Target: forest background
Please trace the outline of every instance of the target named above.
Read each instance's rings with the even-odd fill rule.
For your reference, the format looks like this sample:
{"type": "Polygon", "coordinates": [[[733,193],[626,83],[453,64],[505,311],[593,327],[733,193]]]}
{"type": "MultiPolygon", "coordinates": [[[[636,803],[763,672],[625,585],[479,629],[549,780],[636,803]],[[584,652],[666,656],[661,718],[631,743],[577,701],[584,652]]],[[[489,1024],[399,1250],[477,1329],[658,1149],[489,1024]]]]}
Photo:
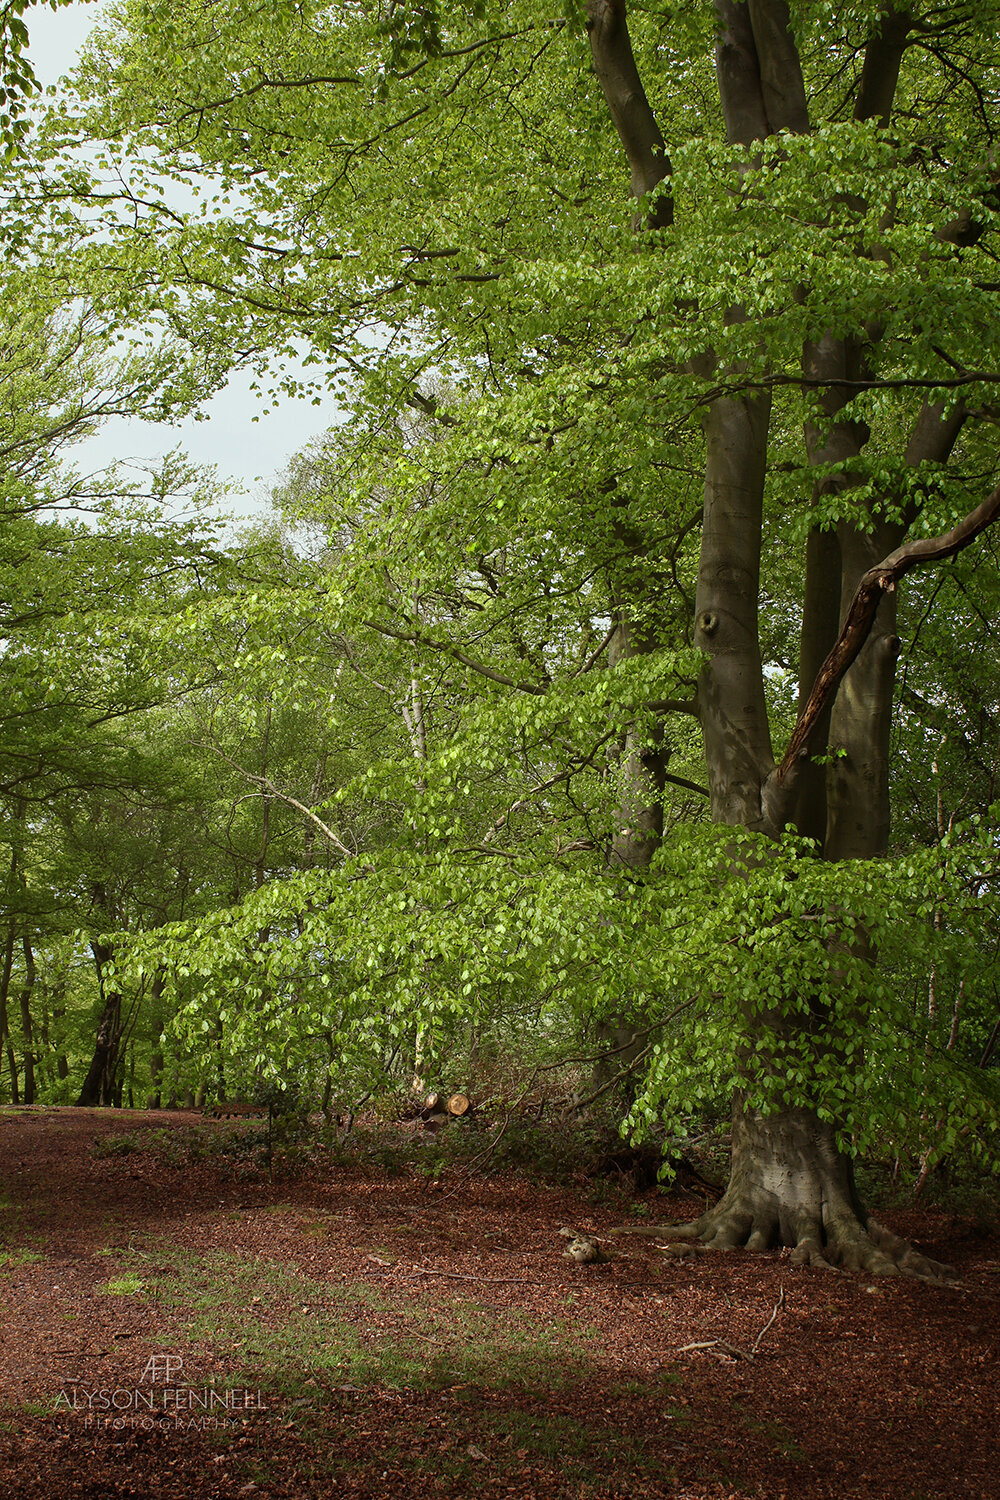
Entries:
{"type": "Polygon", "coordinates": [[[852,1184],[851,1159],[875,1155],[922,1179],[942,1160],[993,1173],[997,1135],[996,620],[996,7],[746,3],[635,10],[595,1],[585,8],[279,5],[111,9],[75,76],[42,111],[26,112],[19,11],[6,16],[3,332],[0,783],[5,859],[0,1001],[3,1098],[115,1105],[296,1086],[301,1100],[334,1112],[423,1083],[512,1103],[547,1089],[569,1109],[608,1105],[628,1135],[677,1146],[734,1111],[731,1189],[696,1231],[716,1243],[791,1244],[800,1258],[933,1272],[871,1221],[852,1184]],[[251,372],[261,413],[289,395],[351,418],[305,446],[273,488],[271,512],[235,538],[220,527],[218,483],[174,451],[149,468],[73,466],[72,447],[120,416],[170,423],[202,410],[236,370],[251,372]]]}

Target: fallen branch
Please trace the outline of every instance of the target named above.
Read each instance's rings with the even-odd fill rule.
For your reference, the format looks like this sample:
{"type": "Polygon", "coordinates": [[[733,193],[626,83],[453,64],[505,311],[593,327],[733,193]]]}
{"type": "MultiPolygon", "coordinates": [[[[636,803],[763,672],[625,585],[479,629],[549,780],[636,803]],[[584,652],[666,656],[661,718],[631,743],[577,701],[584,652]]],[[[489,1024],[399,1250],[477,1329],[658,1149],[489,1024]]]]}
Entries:
{"type": "Polygon", "coordinates": [[[753,1361],[764,1337],[785,1305],[785,1291],[782,1283],[779,1290],[779,1296],[767,1320],[758,1333],[749,1350],[736,1346],[725,1339],[719,1338],[689,1343],[676,1349],[677,1353],[705,1350],[720,1349],[737,1359],[753,1361]]]}
{"type": "Polygon", "coordinates": [[[410,1279],[433,1275],[481,1284],[494,1284],[536,1286],[542,1286],[547,1283],[532,1281],[520,1277],[498,1278],[460,1274],[434,1268],[418,1267],[411,1271],[376,1271],[365,1268],[364,1274],[368,1276],[377,1276],[387,1278],[394,1276],[410,1279]]]}
{"type": "Polygon", "coordinates": [[[678,1347],[675,1352],[679,1353],[700,1350],[719,1348],[736,1358],[752,1361],[754,1357],[753,1353],[747,1352],[723,1339],[717,1338],[711,1340],[692,1343],[678,1347]]]}

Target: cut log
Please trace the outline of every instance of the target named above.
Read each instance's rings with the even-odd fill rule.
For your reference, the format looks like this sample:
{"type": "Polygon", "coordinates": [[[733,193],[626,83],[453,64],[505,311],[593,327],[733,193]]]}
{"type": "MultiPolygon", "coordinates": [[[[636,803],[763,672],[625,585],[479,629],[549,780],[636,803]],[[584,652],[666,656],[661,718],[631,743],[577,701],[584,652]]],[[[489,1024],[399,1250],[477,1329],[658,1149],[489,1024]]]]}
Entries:
{"type": "Polygon", "coordinates": [[[202,1107],[202,1114],[214,1119],[233,1118],[257,1118],[265,1116],[268,1112],[267,1106],[245,1101],[221,1101],[213,1105],[202,1107]]]}
{"type": "Polygon", "coordinates": [[[449,1114],[455,1117],[460,1117],[468,1113],[471,1107],[468,1097],[461,1093],[455,1093],[447,1100],[447,1110],[449,1114]]]}
{"type": "Polygon", "coordinates": [[[436,1092],[432,1092],[425,1097],[424,1104],[424,1109],[432,1113],[438,1110],[442,1103],[440,1094],[436,1092]]]}

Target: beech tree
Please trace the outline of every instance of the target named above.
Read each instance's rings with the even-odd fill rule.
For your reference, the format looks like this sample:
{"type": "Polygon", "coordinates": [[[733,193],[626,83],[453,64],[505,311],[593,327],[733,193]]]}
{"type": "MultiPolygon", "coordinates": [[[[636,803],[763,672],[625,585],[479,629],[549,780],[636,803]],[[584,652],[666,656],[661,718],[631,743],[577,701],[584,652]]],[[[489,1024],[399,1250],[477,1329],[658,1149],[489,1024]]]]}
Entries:
{"type": "MultiPolygon", "coordinates": [[[[935,889],[982,893],[995,876],[989,836],[889,862],[890,752],[902,579],[974,548],[1000,513],[991,431],[996,362],[995,8],[988,4],[740,0],[626,11],[624,0],[591,0],[555,18],[532,0],[491,8],[448,3],[163,6],[136,0],[117,11],[80,75],[84,124],[132,174],[239,189],[210,216],[185,216],[134,186],[117,232],[121,242],[157,245],[146,283],[189,339],[267,360],[307,343],[322,387],[351,394],[357,447],[349,482],[374,497],[340,557],[307,590],[311,615],[348,636],[394,642],[421,663],[447,662],[468,701],[458,736],[417,772],[384,765],[366,784],[406,781],[421,831],[386,864],[349,865],[294,888],[268,889],[205,931],[174,934],[202,974],[226,922],[235,952],[244,931],[282,915],[297,976],[323,949],[316,926],[340,934],[314,1006],[340,965],[351,996],[410,1020],[506,983],[561,987],[622,1040],[655,1034],[631,1126],[693,1106],[725,1080],[735,1088],[732,1179],[722,1201],[687,1231],[716,1246],[790,1244],[795,1260],[930,1275],[936,1268],[870,1219],[854,1188],[850,1155],[872,1141],[873,1119],[904,1115],[931,1086],[892,997],[891,966],[934,940],[935,889]],[[422,411],[438,434],[384,468],[386,422],[404,406],[422,411]],[[712,826],[664,839],[664,810],[704,787],[712,826]],[[554,847],[512,838],[510,811],[527,803],[554,847]],[[573,785],[573,825],[554,809],[573,785]]],[[[997,1097],[987,1077],[970,1078],[961,1106],[934,1095],[951,1137],[997,1119],[997,1097]]]]}

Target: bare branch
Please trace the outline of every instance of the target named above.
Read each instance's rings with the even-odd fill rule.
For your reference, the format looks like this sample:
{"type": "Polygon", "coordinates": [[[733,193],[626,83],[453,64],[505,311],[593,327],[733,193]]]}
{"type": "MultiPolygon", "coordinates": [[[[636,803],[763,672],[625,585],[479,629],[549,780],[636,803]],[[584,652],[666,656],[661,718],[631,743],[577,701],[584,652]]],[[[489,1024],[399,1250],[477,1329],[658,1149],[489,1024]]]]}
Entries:
{"type": "Polygon", "coordinates": [[[198,748],[211,750],[247,780],[261,788],[261,795],[273,800],[279,800],[294,808],[310,821],[336,849],[349,859],[354,858],[354,853],[343,844],[336,835],[322,819],[304,804],[289,794],[280,791],[267,777],[250,772],[226,755],[217,745],[210,743],[200,743],[198,748]]]}
{"type": "Polygon", "coordinates": [[[403,631],[372,620],[364,621],[366,626],[385,636],[415,645],[419,645],[445,654],[484,677],[499,684],[531,695],[544,696],[548,689],[541,685],[516,680],[491,668],[484,663],[475,660],[451,645],[414,632],[403,631]]]}
{"type": "Polygon", "coordinates": [[[676,776],[667,772],[663,772],[664,780],[668,783],[683,789],[691,791],[706,798],[710,797],[709,789],[685,778],[676,776]]]}

